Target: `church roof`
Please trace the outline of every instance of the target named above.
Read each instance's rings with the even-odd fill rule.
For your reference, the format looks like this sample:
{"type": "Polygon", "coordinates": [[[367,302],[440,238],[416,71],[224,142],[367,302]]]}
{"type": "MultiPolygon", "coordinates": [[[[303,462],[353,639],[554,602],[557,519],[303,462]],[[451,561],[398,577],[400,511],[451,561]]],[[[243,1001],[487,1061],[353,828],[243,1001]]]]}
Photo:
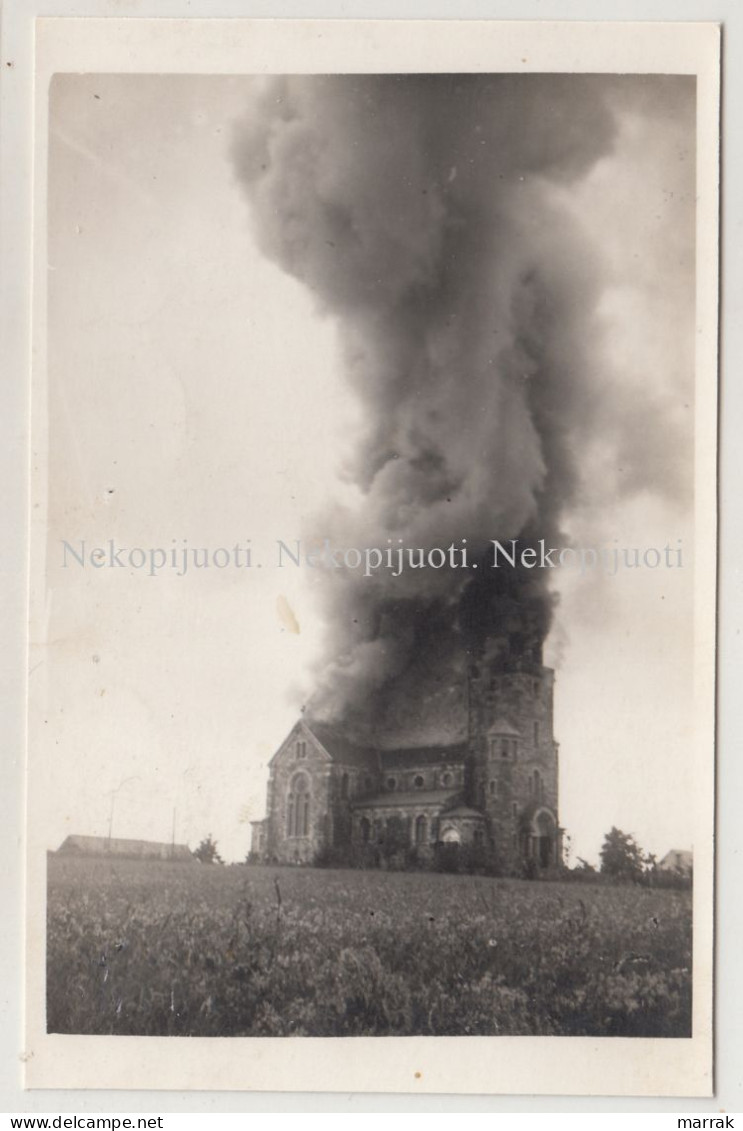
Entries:
{"type": "Polygon", "coordinates": [[[355,743],[341,728],[332,724],[303,719],[303,723],[318,740],[334,762],[365,767],[376,767],[380,765],[386,770],[414,768],[418,766],[455,763],[460,763],[465,760],[467,748],[464,742],[445,745],[428,744],[419,746],[382,749],[355,743]]]}
{"type": "Polygon", "coordinates": [[[308,729],[318,740],[335,762],[365,767],[377,764],[377,754],[373,749],[355,744],[338,728],[332,725],[312,720],[303,720],[308,729]]]}
{"type": "Polygon", "coordinates": [[[381,764],[384,770],[413,768],[424,765],[443,764],[463,762],[466,756],[467,750],[466,744],[461,743],[451,745],[437,746],[427,746],[380,750],[380,756],[381,764]]]}
{"type": "Polygon", "coordinates": [[[415,790],[398,792],[392,791],[362,799],[352,802],[352,808],[360,809],[375,808],[388,808],[397,807],[401,808],[437,805],[443,807],[454,802],[462,796],[459,792],[436,790],[415,790]]]}

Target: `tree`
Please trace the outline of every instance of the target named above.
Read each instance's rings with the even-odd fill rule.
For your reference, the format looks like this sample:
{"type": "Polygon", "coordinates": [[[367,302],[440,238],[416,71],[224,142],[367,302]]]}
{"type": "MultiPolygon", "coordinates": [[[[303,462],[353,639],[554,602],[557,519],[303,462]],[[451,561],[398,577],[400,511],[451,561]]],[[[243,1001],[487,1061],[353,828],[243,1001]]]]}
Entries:
{"type": "Polygon", "coordinates": [[[611,830],[606,836],[600,853],[601,867],[601,873],[618,879],[629,880],[637,880],[641,878],[644,872],[645,860],[643,852],[631,834],[626,834],[613,826],[611,830]]]}
{"type": "Polygon", "coordinates": [[[194,855],[201,863],[208,864],[222,864],[224,863],[219,854],[217,848],[217,843],[210,833],[199,845],[194,851],[194,855]]]}

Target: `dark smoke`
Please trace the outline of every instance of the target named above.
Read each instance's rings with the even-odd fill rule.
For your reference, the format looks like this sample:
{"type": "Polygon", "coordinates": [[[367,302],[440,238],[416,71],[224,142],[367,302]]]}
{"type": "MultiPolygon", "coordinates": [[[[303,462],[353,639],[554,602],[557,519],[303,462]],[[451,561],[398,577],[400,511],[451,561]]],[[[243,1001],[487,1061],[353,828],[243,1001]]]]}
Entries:
{"type": "MultiPolygon", "coordinates": [[[[599,332],[594,311],[601,278],[593,253],[553,190],[578,182],[613,146],[617,125],[611,102],[622,82],[593,76],[432,75],[428,76],[293,77],[270,80],[238,132],[233,153],[262,251],[313,292],[321,309],[338,321],[347,378],[363,405],[366,430],[350,472],[362,495],[357,512],[318,516],[312,531],[347,546],[384,546],[386,538],[403,538],[410,547],[445,546],[466,536],[472,561],[484,554],[491,538],[559,539],[560,520],[579,493],[578,460],[583,442],[595,426],[603,391],[592,361],[599,332]]],[[[553,598],[538,572],[477,571],[412,571],[398,578],[334,574],[325,595],[329,625],[327,669],[311,705],[314,713],[356,724],[440,733],[461,693],[467,663],[503,640],[503,660],[537,663],[551,622],[553,598]]]]}

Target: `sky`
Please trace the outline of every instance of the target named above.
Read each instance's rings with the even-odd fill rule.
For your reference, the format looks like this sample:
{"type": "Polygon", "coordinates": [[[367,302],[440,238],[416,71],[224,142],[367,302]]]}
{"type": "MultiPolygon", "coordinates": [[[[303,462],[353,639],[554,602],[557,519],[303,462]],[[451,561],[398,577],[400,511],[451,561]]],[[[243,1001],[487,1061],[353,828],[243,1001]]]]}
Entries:
{"type": "MultiPolygon", "coordinates": [[[[33,727],[31,752],[45,779],[37,819],[49,849],[72,833],[171,840],[195,845],[212,833],[226,861],[244,859],[250,844],[249,822],[263,816],[268,761],[297,718],[327,644],[322,595],[310,569],[275,568],[275,542],[300,539],[317,507],[355,507],[359,493],[343,473],[364,432],[364,411],[346,377],[339,322],[314,292],[267,255],[233,162],[233,141],[257,89],[250,77],[58,76],[51,87],[49,226],[49,494],[47,560],[47,648],[44,721],[33,727]],[[79,567],[62,546],[107,547],[110,540],[127,547],[231,547],[251,541],[253,567],[149,576],[140,570],[79,567]]],[[[652,96],[616,98],[617,131],[612,146],[577,179],[549,190],[601,259],[595,282],[597,380],[626,408],[636,445],[634,490],[619,490],[623,466],[601,446],[579,454],[586,480],[564,526],[577,545],[684,546],[684,568],[555,578],[560,600],[545,657],[556,668],[555,731],[561,750],[560,818],[569,835],[572,857],[596,861],[604,833],[618,825],[655,854],[691,846],[692,623],[693,531],[688,490],[649,490],[654,458],[663,462],[663,480],[683,479],[692,462],[693,236],[693,138],[685,121],[652,96]]]]}

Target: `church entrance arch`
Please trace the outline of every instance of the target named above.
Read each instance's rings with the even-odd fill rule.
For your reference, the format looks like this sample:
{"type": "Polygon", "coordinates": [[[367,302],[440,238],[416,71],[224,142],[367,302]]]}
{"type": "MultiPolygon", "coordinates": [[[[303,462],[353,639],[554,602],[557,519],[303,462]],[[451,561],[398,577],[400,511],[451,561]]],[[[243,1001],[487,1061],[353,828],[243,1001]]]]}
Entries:
{"type": "Polygon", "coordinates": [[[461,844],[461,835],[459,830],[451,825],[443,829],[441,837],[442,842],[446,844],[461,844]]]}
{"type": "Polygon", "coordinates": [[[555,852],[557,828],[554,818],[547,809],[539,809],[534,817],[532,834],[533,840],[533,856],[541,867],[546,868],[556,862],[555,852]]]}

